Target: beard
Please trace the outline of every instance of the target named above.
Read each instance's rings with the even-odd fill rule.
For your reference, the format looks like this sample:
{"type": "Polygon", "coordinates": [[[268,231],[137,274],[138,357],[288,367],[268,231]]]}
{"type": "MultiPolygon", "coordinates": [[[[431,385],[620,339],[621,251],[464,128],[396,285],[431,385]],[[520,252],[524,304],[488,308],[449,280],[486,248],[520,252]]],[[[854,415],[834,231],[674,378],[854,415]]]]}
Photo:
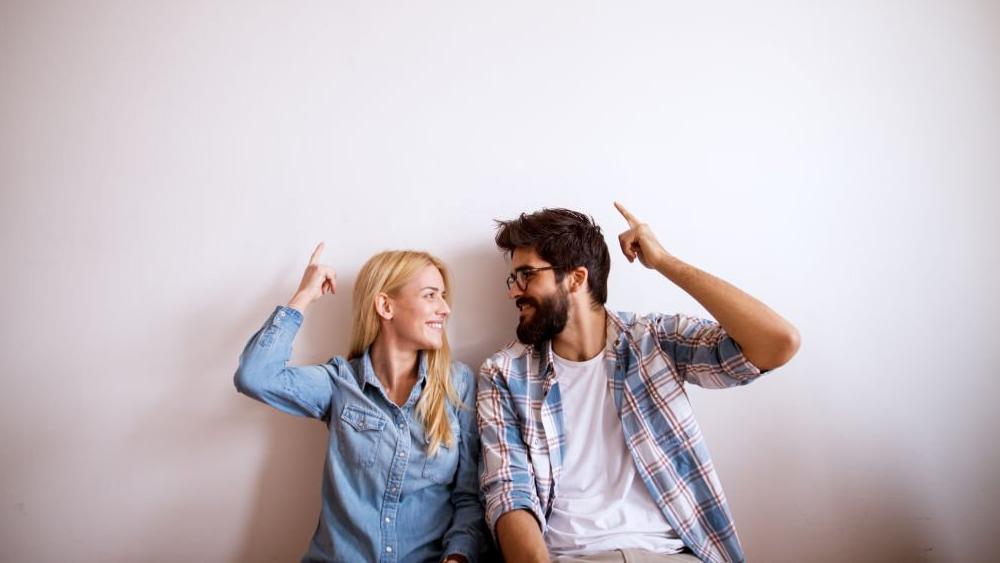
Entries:
{"type": "Polygon", "coordinates": [[[532,316],[520,320],[516,330],[517,339],[522,343],[534,346],[551,339],[565,328],[568,317],[569,301],[567,291],[560,286],[555,294],[545,298],[540,302],[530,297],[522,297],[516,300],[516,305],[527,304],[533,307],[532,316]]]}

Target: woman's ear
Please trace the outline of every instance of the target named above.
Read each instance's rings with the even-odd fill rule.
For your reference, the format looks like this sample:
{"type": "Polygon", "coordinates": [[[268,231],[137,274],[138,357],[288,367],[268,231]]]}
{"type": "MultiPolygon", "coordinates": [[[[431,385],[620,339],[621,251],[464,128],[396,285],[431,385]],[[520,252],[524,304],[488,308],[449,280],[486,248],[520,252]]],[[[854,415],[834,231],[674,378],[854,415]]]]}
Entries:
{"type": "Polygon", "coordinates": [[[375,309],[377,314],[384,320],[392,320],[393,314],[393,305],[392,300],[386,293],[378,293],[375,298],[375,309]]]}

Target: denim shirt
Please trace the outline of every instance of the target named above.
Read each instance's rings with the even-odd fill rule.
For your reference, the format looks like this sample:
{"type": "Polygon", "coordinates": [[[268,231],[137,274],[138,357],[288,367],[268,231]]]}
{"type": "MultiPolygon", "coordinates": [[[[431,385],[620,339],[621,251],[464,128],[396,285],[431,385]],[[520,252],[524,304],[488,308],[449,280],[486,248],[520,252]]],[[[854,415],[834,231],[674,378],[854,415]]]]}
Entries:
{"type": "Polygon", "coordinates": [[[414,409],[426,379],[426,359],[421,355],[417,382],[404,405],[396,406],[388,397],[373,370],[368,351],[361,357],[348,360],[338,356],[321,365],[287,367],[293,340],[304,318],[297,310],[279,306],[245,347],[234,379],[238,391],[289,414],[324,420],[330,432],[322,486],[322,507],[316,532],[302,561],[379,561],[385,563],[440,560],[448,554],[460,554],[476,562],[482,543],[488,540],[478,486],[479,441],[475,411],[475,377],[466,365],[453,362],[450,377],[464,405],[458,407],[447,401],[448,416],[455,442],[451,448],[442,443],[434,457],[426,456],[427,437],[414,409]]]}

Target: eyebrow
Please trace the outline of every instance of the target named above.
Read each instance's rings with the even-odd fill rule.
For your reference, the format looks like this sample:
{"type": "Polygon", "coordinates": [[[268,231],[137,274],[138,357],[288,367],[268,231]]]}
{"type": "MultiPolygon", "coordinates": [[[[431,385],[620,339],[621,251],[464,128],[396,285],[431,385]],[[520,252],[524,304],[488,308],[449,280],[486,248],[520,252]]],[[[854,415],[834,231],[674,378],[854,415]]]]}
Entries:
{"type": "Polygon", "coordinates": [[[432,286],[426,286],[422,288],[421,287],[421,291],[429,289],[435,291],[439,291],[440,293],[441,289],[440,288],[432,286]]]}

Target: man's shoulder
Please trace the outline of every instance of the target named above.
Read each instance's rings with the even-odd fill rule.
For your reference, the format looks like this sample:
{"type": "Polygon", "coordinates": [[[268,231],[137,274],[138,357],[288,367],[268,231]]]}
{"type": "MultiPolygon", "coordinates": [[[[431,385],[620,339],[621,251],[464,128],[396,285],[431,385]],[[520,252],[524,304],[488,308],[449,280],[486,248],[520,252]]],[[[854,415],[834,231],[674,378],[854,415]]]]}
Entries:
{"type": "Polygon", "coordinates": [[[527,345],[517,340],[513,340],[505,346],[493,354],[485,360],[482,366],[481,373],[486,374],[501,374],[506,377],[516,373],[524,373],[529,359],[535,354],[535,348],[531,345],[527,345]]]}
{"type": "Polygon", "coordinates": [[[654,325],[669,321],[675,322],[679,321],[689,321],[704,320],[694,316],[681,313],[653,312],[640,313],[627,311],[609,311],[616,323],[626,328],[632,327],[637,325],[642,326],[654,325]]]}
{"type": "Polygon", "coordinates": [[[611,319],[608,325],[616,327],[620,334],[633,341],[637,341],[663,334],[682,333],[694,326],[700,326],[709,321],[683,314],[658,312],[639,313],[620,311],[610,312],[611,319]]]}
{"type": "Polygon", "coordinates": [[[667,315],[658,312],[648,313],[639,313],[628,311],[609,311],[613,323],[617,325],[619,329],[626,332],[635,333],[637,328],[639,333],[651,326],[655,326],[659,321],[667,315]]]}

